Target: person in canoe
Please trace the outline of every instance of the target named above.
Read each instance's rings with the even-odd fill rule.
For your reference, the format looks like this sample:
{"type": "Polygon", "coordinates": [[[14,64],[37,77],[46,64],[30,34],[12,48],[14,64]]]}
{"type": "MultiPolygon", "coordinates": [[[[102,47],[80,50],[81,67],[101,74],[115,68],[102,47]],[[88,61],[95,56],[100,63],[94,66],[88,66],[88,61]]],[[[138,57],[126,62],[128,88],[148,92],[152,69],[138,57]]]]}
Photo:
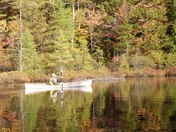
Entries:
{"type": "Polygon", "coordinates": [[[59,85],[62,81],[62,77],[58,77],[55,73],[52,73],[50,79],[50,85],[59,85]],[[58,82],[58,80],[59,80],[59,81],[58,82]]]}

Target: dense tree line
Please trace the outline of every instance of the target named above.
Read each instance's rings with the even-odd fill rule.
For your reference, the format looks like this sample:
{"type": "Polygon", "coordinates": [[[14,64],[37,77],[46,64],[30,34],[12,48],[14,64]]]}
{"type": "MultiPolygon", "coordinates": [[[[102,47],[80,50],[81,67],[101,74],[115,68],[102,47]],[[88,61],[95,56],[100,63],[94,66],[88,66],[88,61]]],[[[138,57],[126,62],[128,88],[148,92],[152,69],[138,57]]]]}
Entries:
{"type": "Polygon", "coordinates": [[[52,71],[57,71],[60,67],[62,65],[68,69],[81,70],[89,70],[102,67],[108,67],[112,70],[122,70],[131,68],[136,69],[147,68],[149,67],[159,69],[169,68],[176,65],[176,2],[173,0],[153,0],[149,1],[145,0],[105,0],[25,0],[0,0],[0,71],[10,71],[19,69],[20,34],[21,31],[22,35],[22,61],[23,71],[35,71],[49,73],[52,71]],[[20,10],[21,12],[22,24],[22,28],[20,28],[20,10]]]}

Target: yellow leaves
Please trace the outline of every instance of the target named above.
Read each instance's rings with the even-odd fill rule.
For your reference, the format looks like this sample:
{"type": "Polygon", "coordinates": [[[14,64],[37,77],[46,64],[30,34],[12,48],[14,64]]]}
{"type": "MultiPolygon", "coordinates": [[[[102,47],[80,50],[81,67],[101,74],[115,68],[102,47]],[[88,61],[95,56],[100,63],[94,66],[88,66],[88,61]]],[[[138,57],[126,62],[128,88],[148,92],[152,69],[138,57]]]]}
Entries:
{"type": "Polygon", "coordinates": [[[83,36],[85,36],[89,33],[88,32],[86,29],[82,28],[83,29],[79,29],[79,33],[83,36]]]}
{"type": "Polygon", "coordinates": [[[8,23],[8,27],[10,31],[15,31],[19,30],[19,21],[17,20],[13,20],[15,21],[9,21],[8,23]]]}
{"type": "Polygon", "coordinates": [[[156,25],[157,24],[156,20],[150,20],[152,21],[147,21],[143,24],[143,28],[147,28],[145,29],[150,28],[151,28],[151,27],[156,25]]]}
{"type": "Polygon", "coordinates": [[[0,33],[5,31],[6,29],[6,24],[7,26],[6,20],[0,20],[0,33]]]}
{"type": "Polygon", "coordinates": [[[143,41],[143,39],[141,37],[137,38],[137,36],[134,40],[134,44],[137,44],[143,41]]]}
{"type": "MultiPolygon", "coordinates": [[[[8,21],[7,23],[6,19],[2,19],[1,21],[0,19],[0,33],[3,32],[8,32],[6,31],[14,32],[19,30],[19,21],[17,20],[8,21]]],[[[1,14],[0,16],[1,18],[1,14]]]]}

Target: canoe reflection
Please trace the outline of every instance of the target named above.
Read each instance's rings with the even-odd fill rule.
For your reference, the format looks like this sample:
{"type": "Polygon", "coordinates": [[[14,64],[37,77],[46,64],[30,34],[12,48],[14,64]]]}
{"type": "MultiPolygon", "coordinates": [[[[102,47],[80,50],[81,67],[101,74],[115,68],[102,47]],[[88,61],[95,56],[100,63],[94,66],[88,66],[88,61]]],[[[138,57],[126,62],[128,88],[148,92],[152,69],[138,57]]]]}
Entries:
{"type": "Polygon", "coordinates": [[[63,91],[78,91],[87,92],[92,93],[92,87],[90,86],[88,87],[79,87],[65,88],[29,88],[31,89],[27,88],[29,89],[25,89],[25,95],[33,94],[37,94],[42,92],[55,91],[62,91],[62,90],[63,89],[63,91]]]}
{"type": "Polygon", "coordinates": [[[37,88],[25,89],[25,95],[34,94],[42,93],[43,92],[48,92],[49,90],[50,94],[50,97],[53,103],[57,103],[55,102],[59,99],[61,99],[61,106],[63,106],[64,100],[64,91],[79,91],[92,93],[92,87],[90,86],[88,87],[80,87],[64,88],[54,88],[56,89],[47,88],[49,89],[45,88],[37,88]]]}

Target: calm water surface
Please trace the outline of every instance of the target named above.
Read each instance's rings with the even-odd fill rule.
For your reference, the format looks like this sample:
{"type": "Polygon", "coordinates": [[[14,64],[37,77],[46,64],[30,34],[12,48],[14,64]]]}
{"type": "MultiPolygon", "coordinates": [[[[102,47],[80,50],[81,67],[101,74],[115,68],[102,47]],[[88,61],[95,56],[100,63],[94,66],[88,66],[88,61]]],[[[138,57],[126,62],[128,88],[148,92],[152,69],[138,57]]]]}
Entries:
{"type": "Polygon", "coordinates": [[[0,85],[0,132],[4,131],[9,132],[70,132],[117,132],[136,132],[151,131],[172,132],[176,131],[176,78],[146,78],[144,79],[129,79],[113,81],[94,81],[92,88],[68,90],[60,91],[48,91],[29,93],[25,91],[23,85],[0,85]]]}

